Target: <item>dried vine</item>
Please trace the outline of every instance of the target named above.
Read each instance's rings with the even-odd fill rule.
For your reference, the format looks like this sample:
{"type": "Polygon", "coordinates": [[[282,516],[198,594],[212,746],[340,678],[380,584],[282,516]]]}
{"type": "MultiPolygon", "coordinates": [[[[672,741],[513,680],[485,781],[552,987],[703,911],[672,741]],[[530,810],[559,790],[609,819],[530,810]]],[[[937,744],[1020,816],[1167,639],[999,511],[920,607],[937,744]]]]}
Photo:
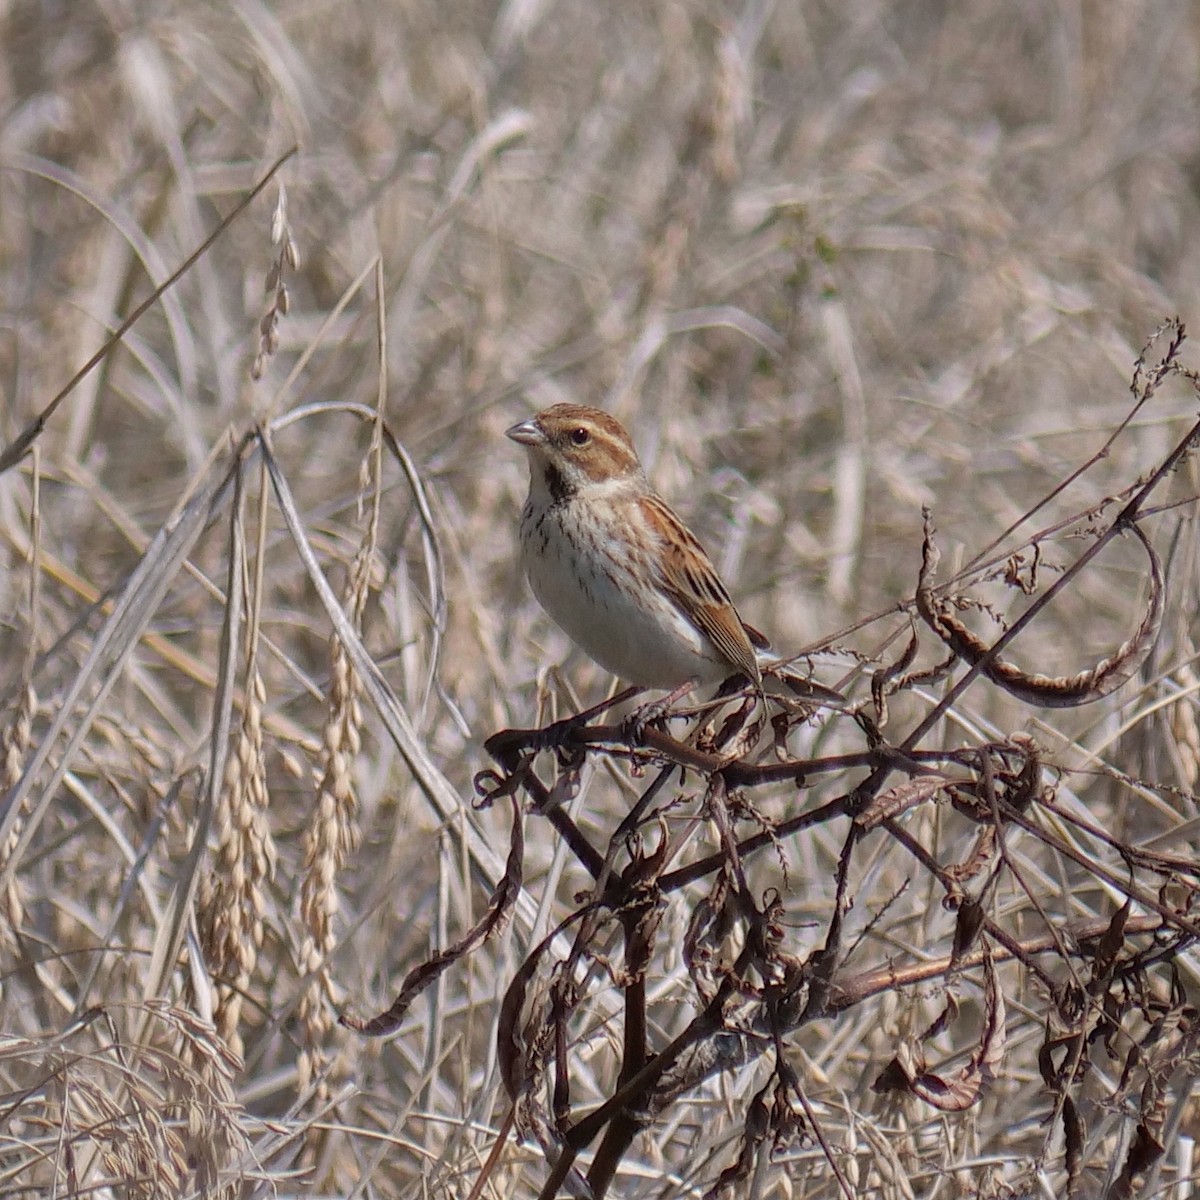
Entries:
{"type": "MultiPolygon", "coordinates": [[[[1087,549],[990,645],[958,618],[967,584],[989,570],[1026,594],[1035,592],[1050,530],[934,589],[935,552],[928,515],[918,586],[908,608],[936,637],[913,632],[900,656],[842,684],[866,698],[770,701],[769,726],[755,694],[724,694],[702,709],[686,738],[673,735],[675,713],[645,728],[603,719],[612,702],[546,728],[503,730],[485,744],[496,765],[475,779],[480,805],[507,798],[515,809],[507,872],[481,922],[456,945],[410,973],[394,1005],[372,1020],[342,1019],[367,1034],[391,1033],[421,987],[499,930],[521,884],[522,798],[531,820],[549,821],[591,883],[506,984],[496,1029],[499,1062],[518,1134],[541,1145],[549,1170],[541,1195],[605,1196],[638,1135],[713,1078],[759,1062],[758,1084],[746,1097],[738,1147],[710,1180],[710,1196],[739,1194],[763,1157],[803,1141],[820,1148],[841,1194],[855,1195],[792,1049],[807,1026],[833,1022],[877,996],[937,985],[939,1012],[879,1062],[873,1088],[950,1114],[967,1110],[1003,1076],[1008,1039],[1006,992],[1024,978],[1040,998],[1044,1037],[1037,1061],[1064,1149],[1069,1196],[1089,1195],[1102,1165],[1087,1157],[1084,1083],[1094,1084],[1097,1048],[1122,1065],[1109,1105],[1125,1105],[1137,1127],[1103,1194],[1124,1197],[1161,1155],[1168,1095],[1196,1069],[1200,1024],[1172,964],[1200,935],[1200,864],[1187,856],[1117,841],[1062,799],[1066,771],[1027,733],[946,746],[930,735],[969,685],[994,686],[1044,709],[1101,701],[1144,668],[1162,625],[1167,581],[1149,531],[1150,499],[1200,440],[1199,422],[1101,524],[1094,509],[1062,526],[1091,539],[1087,549]],[[1148,558],[1145,613],[1131,638],[1093,667],[1059,678],[1023,671],[1001,656],[1048,603],[1061,596],[1098,553],[1124,532],[1138,540],[1148,558]],[[879,838],[892,839],[911,859],[913,873],[954,919],[948,948],[860,962],[896,895],[851,932],[856,876],[879,838]],[[789,928],[787,847],[820,824],[842,829],[834,903],[819,933],[789,928]],[[1018,839],[1056,856],[1120,899],[1107,918],[1076,921],[1057,911],[1012,849],[1018,839]],[[589,762],[622,762],[642,784],[639,797],[605,841],[590,838],[567,811],[589,762]],[[614,990],[622,1003],[605,1018],[619,1027],[608,1095],[599,1105],[576,1099],[575,1046],[593,1021],[598,994],[614,990]],[[691,1014],[663,1041],[648,983],[683,967],[691,1014]],[[903,732],[888,739],[895,699],[966,668],[903,732]],[[913,814],[940,804],[953,814],[962,835],[950,847],[929,845],[913,830],[913,814]],[[1031,917],[1014,926],[997,900],[1002,893],[1025,896],[1031,917]],[[795,755],[790,747],[820,745],[816,731],[838,733],[841,753],[795,755]],[[1075,842],[1082,837],[1111,851],[1115,864],[1083,852],[1075,842]],[[662,936],[672,913],[683,943],[662,936]]],[[[1173,375],[1195,381],[1177,362],[1183,329],[1174,323],[1160,364],[1135,376],[1136,412],[1173,375]]]]}

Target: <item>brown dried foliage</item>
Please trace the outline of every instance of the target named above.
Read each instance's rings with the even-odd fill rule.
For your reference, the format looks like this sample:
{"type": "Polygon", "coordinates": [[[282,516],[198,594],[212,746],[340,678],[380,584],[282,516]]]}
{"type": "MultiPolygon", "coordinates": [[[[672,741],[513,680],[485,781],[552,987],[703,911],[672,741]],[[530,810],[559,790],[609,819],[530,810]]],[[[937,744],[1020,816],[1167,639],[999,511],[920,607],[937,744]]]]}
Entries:
{"type": "MultiPolygon", "coordinates": [[[[1200,1016],[1179,976],[1182,963],[1199,932],[1200,865],[1180,854],[1147,851],[1106,836],[1060,804],[1069,775],[1027,734],[940,749],[937,722],[970,687],[983,681],[1050,709],[1100,702],[1144,667],[1161,630],[1166,582],[1144,523],[1161,488],[1200,444],[1200,420],[1140,482],[1102,506],[1032,536],[1008,560],[1003,577],[1022,595],[1033,594],[1011,563],[1037,561],[1050,541],[1082,529],[1087,546],[991,645],[953,616],[972,581],[994,574],[995,552],[983,555],[934,593],[929,518],[913,614],[920,616],[952,656],[938,668],[948,686],[897,735],[886,736],[888,705],[926,681],[920,635],[904,650],[903,666],[859,658],[853,676],[878,675],[865,701],[787,703],[766,739],[755,693],[717,696],[683,742],[638,720],[612,726],[596,720],[612,703],[540,730],[504,730],[486,743],[500,770],[481,772],[475,782],[483,804],[524,793],[533,819],[550,823],[593,883],[517,969],[502,1001],[496,1048],[518,1135],[541,1145],[549,1171],[540,1195],[606,1196],[639,1134],[668,1117],[697,1090],[762,1058],[768,1081],[744,1100],[744,1123],[730,1162],[712,1179],[708,1195],[739,1194],[761,1164],[808,1144],[820,1152],[843,1195],[857,1194],[823,1129],[791,1045],[811,1024],[836,1022],[887,990],[900,995],[936,981],[943,1006],[922,1032],[902,1039],[871,1085],[895,1103],[960,1114],[979,1105],[986,1091],[1003,1087],[1010,1034],[1005,992],[1021,993],[1046,1030],[1037,1061],[1065,1143],[1067,1195],[1093,1195],[1109,1164],[1107,1153],[1087,1152],[1087,1127],[1110,1105],[1130,1111],[1137,1132],[1102,1194],[1128,1198],[1162,1159],[1169,1107],[1184,1098],[1200,1064],[1200,1016]],[[1064,679],[1024,673],[999,653],[1121,532],[1132,532],[1150,560],[1145,611],[1135,633],[1096,666],[1064,679]],[[903,904],[898,894],[855,917],[854,887],[883,836],[912,857],[906,890],[934,895],[953,920],[947,954],[928,944],[907,963],[890,952],[874,963],[859,962],[903,904]],[[797,934],[788,922],[789,844],[825,824],[844,825],[833,904],[817,926],[797,934]],[[1029,838],[1125,898],[1108,924],[1053,913],[1011,845],[1029,838]],[[628,762],[635,779],[655,773],[628,813],[598,846],[567,812],[590,758],[628,762]],[[578,1049],[598,1016],[597,997],[616,991],[624,1008],[604,1018],[614,1052],[603,1099],[577,1100],[578,1049]],[[670,1038],[651,1035],[663,1022],[646,981],[675,977],[679,945],[662,934],[670,909],[678,909],[687,985],[672,1001],[691,1014],[670,1038]],[[940,802],[977,831],[957,859],[913,834],[921,811],[940,802]],[[857,726],[860,752],[793,757],[792,746],[812,742],[814,722],[824,738],[843,725],[857,726]],[[1117,865],[1080,855],[1075,839],[1100,837],[1117,865]],[[780,883],[752,884],[752,870],[777,855],[783,867],[780,883]],[[1025,896],[1028,914],[1001,903],[1005,893],[1025,896]],[[782,795],[798,816],[770,818],[782,795]],[[1115,1091],[1104,1080],[1113,1065],[1121,1067],[1115,1091]],[[596,1142],[586,1170],[577,1160],[596,1142]]],[[[370,1036],[395,1033],[422,989],[499,930],[521,880],[522,833],[517,821],[504,882],[472,935],[410,973],[394,1005],[371,1021],[345,1021],[370,1036]]],[[[1200,398],[1200,383],[1180,362],[1184,328],[1168,321],[1134,368],[1132,419],[1172,375],[1186,379],[1200,398]]]]}
{"type": "Polygon", "coordinates": [[[1125,393],[1138,348],[1163,314],[1200,312],[1196,8],[1179,0],[1049,4],[660,0],[624,5],[147,0],[0,3],[0,635],[0,898],[0,1194],[536,1196],[558,1187],[661,1200],[721,1191],[773,1200],[885,1195],[1161,1195],[1190,1188],[1198,768],[1194,393],[1167,329],[1125,393]],[[717,711],[648,728],[641,740],[597,702],[608,683],[539,612],[513,561],[525,466],[500,435],[520,415],[561,398],[601,404],[629,424],[655,482],[713,551],[746,617],[847,697],[833,708],[726,696],[717,711]],[[394,999],[386,1044],[332,1027],[394,999]],[[240,508],[266,470],[257,534],[240,508]]]}

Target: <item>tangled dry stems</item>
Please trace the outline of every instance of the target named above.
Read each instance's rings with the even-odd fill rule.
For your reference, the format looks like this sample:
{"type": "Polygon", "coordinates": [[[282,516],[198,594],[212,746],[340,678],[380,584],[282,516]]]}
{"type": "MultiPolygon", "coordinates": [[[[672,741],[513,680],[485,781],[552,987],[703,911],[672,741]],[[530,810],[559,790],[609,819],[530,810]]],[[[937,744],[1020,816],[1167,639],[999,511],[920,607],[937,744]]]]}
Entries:
{"type": "MultiPolygon", "coordinates": [[[[503,929],[523,884],[525,841],[520,798],[553,827],[593,883],[516,970],[500,1005],[497,1055],[517,1134],[542,1146],[550,1172],[540,1195],[605,1196],[637,1135],[710,1080],[768,1058],[768,1079],[742,1100],[742,1138],[706,1194],[738,1194],[767,1154],[778,1157],[805,1141],[819,1146],[843,1196],[855,1195],[789,1052],[789,1042],[812,1023],[833,1020],[879,994],[939,981],[941,1008],[923,1030],[911,1030],[872,1081],[875,1092],[907,1096],[948,1114],[968,1111],[1003,1082],[1009,1045],[1007,994],[1045,1031],[1036,1061],[1063,1138],[1066,1194],[1089,1196],[1107,1171],[1106,1198],[1123,1200],[1162,1164],[1169,1110],[1185,1103],[1200,1047],[1200,1024],[1178,975],[1199,933],[1200,870],[1189,856],[1121,842],[1063,803],[1064,773],[1027,734],[950,749],[925,742],[941,716],[979,678],[1048,709],[1100,702],[1143,668],[1161,632],[1165,598],[1161,563],[1142,525],[1158,492],[1200,444],[1200,420],[1125,497],[1065,524],[1086,531],[1088,546],[998,639],[983,642],[953,612],[970,606],[967,585],[994,572],[986,556],[934,591],[932,531],[927,516],[924,560],[911,609],[950,657],[929,669],[916,629],[899,660],[855,666],[870,675],[870,700],[785,702],[768,723],[766,699],[751,689],[704,706],[685,742],[638,722],[597,723],[612,703],[541,729],[503,731],[486,742],[500,769],[475,778],[482,804],[511,800],[513,817],[508,865],[484,916],[464,939],[410,972],[390,1009],[369,1020],[343,1017],[344,1024],[372,1036],[396,1033],[422,991],[503,929]],[[1065,678],[1029,673],[1000,657],[1046,600],[1070,587],[1093,558],[1122,531],[1134,534],[1150,561],[1146,611],[1134,634],[1098,663],[1065,678]],[[831,904],[820,935],[788,929],[789,841],[818,825],[848,820],[831,904]],[[592,757],[627,760],[638,777],[653,768],[654,777],[601,847],[594,844],[567,811],[592,757]],[[947,953],[922,946],[923,963],[849,965],[888,928],[903,928],[903,893],[932,886],[951,921],[947,953]],[[1030,879],[1041,848],[1123,896],[1109,918],[1071,922],[1030,879]],[[574,1099],[577,1039],[592,1020],[596,995],[620,990],[624,1011],[607,1019],[614,1045],[606,1097],[579,1110],[574,1099]],[[885,831],[913,860],[905,886],[862,914],[852,935],[853,887],[875,831],[885,831]],[[1134,1131],[1119,1162],[1087,1150],[1088,1091],[1105,1067],[1095,1045],[1123,1069],[1108,1103],[1125,1112],[1134,1131]],[[950,861],[911,828],[914,813],[941,803],[977,830],[950,861]],[[648,1000],[647,979],[671,979],[682,965],[690,1020],[662,1045],[650,1033],[665,1022],[648,1000]],[[967,669],[893,742],[885,736],[891,700],[950,676],[959,663],[967,669]],[[859,752],[796,758],[791,747],[812,740],[808,726],[828,707],[823,733],[852,721],[865,745],[859,752]],[[768,849],[776,852],[779,884],[751,883],[750,865],[768,849]],[[681,946],[661,936],[669,907],[680,908],[681,946]],[[963,1007],[976,1017],[964,1066],[946,1066],[963,1053],[963,1007]],[[817,805],[815,779],[838,786],[848,777],[850,789],[817,805]],[[586,1175],[574,1165],[578,1154],[599,1138],[586,1175]],[[767,813],[800,807],[801,816],[777,819],[767,813]],[[1044,927],[1032,938],[1023,928],[1031,916],[1044,927]],[[537,772],[548,756],[551,783],[537,772]]],[[[1134,416],[1173,374],[1198,383],[1179,360],[1185,330],[1169,321],[1134,367],[1134,416]],[[1160,357],[1148,372],[1144,361],[1161,337],[1160,357]]],[[[1021,595],[1038,590],[1020,571],[1065,533],[1060,525],[1035,535],[1008,559],[1005,580],[1021,595]]]]}

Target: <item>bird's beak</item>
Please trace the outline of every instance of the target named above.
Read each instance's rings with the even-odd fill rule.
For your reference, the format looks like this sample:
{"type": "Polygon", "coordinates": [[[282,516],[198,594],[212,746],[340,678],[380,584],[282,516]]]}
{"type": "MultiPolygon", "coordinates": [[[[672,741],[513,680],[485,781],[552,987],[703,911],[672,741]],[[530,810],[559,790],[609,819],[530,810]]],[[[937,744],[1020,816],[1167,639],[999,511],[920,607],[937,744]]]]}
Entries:
{"type": "Polygon", "coordinates": [[[545,444],[547,437],[535,418],[531,418],[510,428],[506,432],[506,437],[520,444],[527,446],[537,446],[545,444]]]}

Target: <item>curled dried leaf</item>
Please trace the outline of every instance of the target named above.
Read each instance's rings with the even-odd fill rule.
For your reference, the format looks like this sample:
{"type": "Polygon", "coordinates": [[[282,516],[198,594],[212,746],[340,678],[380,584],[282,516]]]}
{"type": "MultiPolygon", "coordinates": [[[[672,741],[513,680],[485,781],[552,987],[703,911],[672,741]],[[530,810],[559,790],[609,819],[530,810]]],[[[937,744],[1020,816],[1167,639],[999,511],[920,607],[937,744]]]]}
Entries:
{"type": "MultiPolygon", "coordinates": [[[[928,1070],[920,1047],[904,1046],[875,1082],[872,1089],[881,1092],[899,1090],[906,1091],[941,1111],[951,1112],[964,1110],[978,1102],[984,1085],[995,1077],[1006,1045],[1005,1026],[1006,1010],[990,956],[984,959],[984,1022],[977,1048],[967,1063],[955,1076],[945,1076],[928,1070]]],[[[926,1032],[926,1037],[935,1036],[948,1021],[940,1018],[926,1032]]],[[[944,1018],[954,1011],[949,1004],[944,1018]]]]}
{"type": "Polygon", "coordinates": [[[1134,1186],[1137,1180],[1154,1166],[1165,1155],[1165,1145],[1152,1131],[1144,1120],[1139,1125],[1120,1172],[1106,1195],[1106,1200],[1126,1200],[1133,1195],[1134,1186]]]}
{"type": "Polygon", "coordinates": [[[765,1101],[766,1087],[753,1097],[747,1109],[738,1156],[735,1162],[723,1170],[714,1185],[706,1194],[706,1200],[714,1200],[718,1197],[732,1192],[736,1185],[744,1184],[751,1174],[759,1148],[766,1139],[771,1129],[771,1111],[765,1101]]]}
{"type": "Polygon", "coordinates": [[[933,774],[910,780],[880,793],[855,817],[855,822],[867,832],[913,808],[934,798],[955,781],[943,774],[933,774]]]}
{"type": "Polygon", "coordinates": [[[992,656],[992,648],[966,627],[953,613],[953,604],[933,592],[932,579],[939,556],[933,541],[933,529],[928,509],[926,513],[922,563],[916,597],[917,610],[928,625],[952,651],[971,666],[979,666],[983,675],[1022,701],[1040,707],[1074,707],[1100,700],[1127,682],[1144,663],[1158,637],[1164,612],[1165,584],[1160,560],[1150,542],[1135,521],[1127,526],[1145,549],[1150,565],[1150,588],[1144,617],[1134,634],[1109,657],[1075,676],[1057,677],[1027,673],[1011,662],[992,656]]]}
{"type": "Polygon", "coordinates": [[[1111,981],[1118,955],[1125,941],[1125,930],[1132,908],[1132,897],[1128,897],[1122,907],[1115,912],[1104,934],[1097,942],[1092,967],[1092,983],[1102,983],[1105,987],[1111,981]]]}
{"type": "Polygon", "coordinates": [[[981,904],[976,898],[968,898],[962,903],[957,914],[951,958],[950,972],[956,970],[961,959],[975,943],[984,924],[985,915],[981,904]]]}
{"type": "Polygon", "coordinates": [[[881,730],[886,726],[888,718],[887,696],[901,687],[904,681],[903,677],[915,659],[919,648],[919,640],[914,629],[910,635],[908,643],[899,657],[892,663],[883,667],[872,675],[870,683],[876,723],[881,730]]]}

